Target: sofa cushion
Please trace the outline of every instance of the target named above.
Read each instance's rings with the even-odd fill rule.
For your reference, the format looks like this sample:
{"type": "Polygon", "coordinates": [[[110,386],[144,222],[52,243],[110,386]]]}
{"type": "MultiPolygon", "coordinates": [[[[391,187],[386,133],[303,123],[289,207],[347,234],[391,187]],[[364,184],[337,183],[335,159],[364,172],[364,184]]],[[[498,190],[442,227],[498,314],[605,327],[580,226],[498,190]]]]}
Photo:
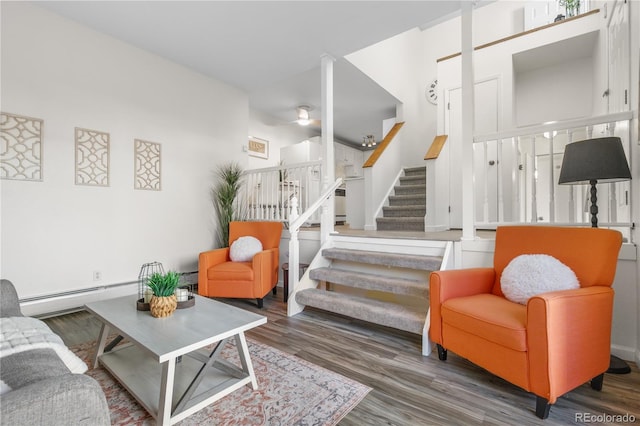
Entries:
{"type": "Polygon", "coordinates": [[[207,272],[207,278],[211,280],[222,281],[254,281],[254,273],[251,262],[225,262],[211,267],[207,272]]]}
{"type": "Polygon", "coordinates": [[[517,303],[526,304],[529,298],[542,293],[564,290],[577,289],[580,285],[574,272],[567,266],[554,257],[544,254],[528,254],[518,256],[511,260],[503,272],[500,280],[502,291],[507,299],[517,303]]]}
{"type": "Polygon", "coordinates": [[[446,334],[446,327],[451,326],[497,344],[518,351],[527,351],[526,332],[526,306],[512,302],[502,297],[491,294],[480,294],[471,296],[449,299],[442,305],[441,312],[443,324],[443,334],[446,334]]]}
{"type": "Polygon", "coordinates": [[[263,250],[262,243],[257,238],[250,236],[243,236],[233,242],[230,247],[230,259],[235,262],[247,262],[252,260],[255,255],[263,250]]]}

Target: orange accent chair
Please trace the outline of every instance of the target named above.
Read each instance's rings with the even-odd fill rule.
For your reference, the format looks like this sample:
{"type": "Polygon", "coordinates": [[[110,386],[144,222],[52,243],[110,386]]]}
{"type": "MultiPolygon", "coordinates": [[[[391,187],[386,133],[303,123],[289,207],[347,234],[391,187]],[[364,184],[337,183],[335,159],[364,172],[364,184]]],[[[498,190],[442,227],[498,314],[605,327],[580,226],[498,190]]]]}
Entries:
{"type": "Polygon", "coordinates": [[[282,222],[230,222],[229,229],[229,240],[230,244],[242,236],[252,236],[261,241],[263,250],[255,255],[250,262],[233,262],[230,258],[230,247],[222,248],[200,253],[199,257],[198,280],[198,293],[202,296],[228,298],[256,298],[259,309],[263,307],[263,297],[271,291],[275,296],[278,279],[279,261],[279,247],[282,230],[282,222]]]}
{"type": "Polygon", "coordinates": [[[605,229],[540,226],[505,226],[497,228],[493,267],[464,269],[433,272],[430,276],[430,337],[437,345],[439,359],[445,362],[448,349],[502,378],[536,395],[536,415],[543,419],[548,416],[551,405],[563,394],[589,381],[593,389],[601,391],[604,375],[610,363],[610,342],[614,292],[612,288],[622,238],[619,232],[605,229]],[[525,305],[509,301],[504,295],[500,286],[502,272],[512,259],[522,254],[546,254],[554,257],[572,269],[581,284],[579,289],[548,292],[531,297],[525,305]]]}

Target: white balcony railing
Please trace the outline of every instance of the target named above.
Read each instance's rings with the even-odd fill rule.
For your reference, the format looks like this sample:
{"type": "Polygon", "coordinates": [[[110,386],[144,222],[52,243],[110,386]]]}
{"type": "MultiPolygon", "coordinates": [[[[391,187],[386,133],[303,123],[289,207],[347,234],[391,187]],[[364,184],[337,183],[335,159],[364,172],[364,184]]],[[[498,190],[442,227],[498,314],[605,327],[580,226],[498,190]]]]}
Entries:
{"type": "MultiPolygon", "coordinates": [[[[569,143],[596,137],[617,136],[621,138],[630,164],[630,129],[631,111],[583,119],[545,124],[474,137],[473,157],[474,165],[475,215],[477,228],[493,228],[504,223],[548,223],[562,225],[590,225],[589,204],[589,185],[557,185],[565,147],[569,143]]],[[[628,237],[631,226],[631,207],[632,201],[630,181],[613,183],[598,184],[598,220],[601,227],[616,228],[628,237]]]]}
{"type": "MultiPolygon", "coordinates": [[[[289,222],[291,200],[296,197],[301,211],[305,211],[320,195],[322,182],[322,161],[317,161],[250,170],[245,172],[245,187],[247,191],[247,220],[263,220],[289,222]]],[[[309,223],[317,223],[321,221],[317,212],[309,218],[309,223]]]]}

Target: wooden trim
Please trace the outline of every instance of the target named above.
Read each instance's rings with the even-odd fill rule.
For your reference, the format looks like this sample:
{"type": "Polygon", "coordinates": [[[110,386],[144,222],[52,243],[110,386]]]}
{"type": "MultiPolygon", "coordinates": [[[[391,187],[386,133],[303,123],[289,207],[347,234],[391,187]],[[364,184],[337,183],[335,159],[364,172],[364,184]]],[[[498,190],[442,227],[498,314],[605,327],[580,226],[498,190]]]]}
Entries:
{"type": "Polygon", "coordinates": [[[404,122],[399,122],[394,124],[392,128],[387,134],[383,140],[369,157],[362,167],[365,168],[372,167],[376,163],[378,159],[404,124],[404,122]]]}
{"type": "MultiPolygon", "coordinates": [[[[595,9],[588,12],[561,20],[560,21],[551,23],[509,36],[487,43],[474,47],[474,50],[478,50],[482,49],[501,43],[523,36],[545,29],[568,22],[589,16],[600,12],[600,9],[595,9]]],[[[461,55],[461,52],[457,52],[440,58],[435,61],[437,62],[444,61],[461,55]]]]}
{"type": "Polygon", "coordinates": [[[433,141],[426,154],[425,155],[424,160],[434,159],[438,158],[439,155],[449,135],[436,135],[433,141]]]}

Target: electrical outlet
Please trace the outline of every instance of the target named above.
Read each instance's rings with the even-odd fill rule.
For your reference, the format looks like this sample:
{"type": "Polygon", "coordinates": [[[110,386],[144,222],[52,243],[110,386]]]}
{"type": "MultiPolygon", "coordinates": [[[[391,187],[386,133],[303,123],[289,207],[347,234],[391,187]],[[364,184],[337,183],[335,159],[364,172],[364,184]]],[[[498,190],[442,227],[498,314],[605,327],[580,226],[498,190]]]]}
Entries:
{"type": "Polygon", "coordinates": [[[93,274],[93,280],[96,281],[101,281],[102,279],[102,275],[101,271],[94,271],[93,274]]]}

